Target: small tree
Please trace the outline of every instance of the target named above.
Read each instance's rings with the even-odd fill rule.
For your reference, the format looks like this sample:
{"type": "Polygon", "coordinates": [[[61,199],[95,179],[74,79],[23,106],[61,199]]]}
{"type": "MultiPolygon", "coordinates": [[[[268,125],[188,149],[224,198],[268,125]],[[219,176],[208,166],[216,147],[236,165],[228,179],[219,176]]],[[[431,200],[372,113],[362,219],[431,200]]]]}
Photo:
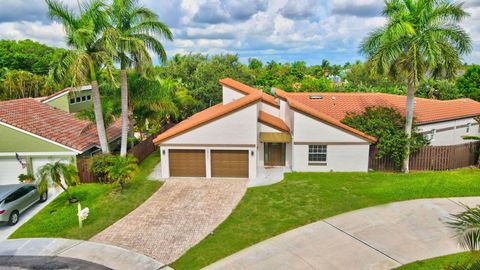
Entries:
{"type": "Polygon", "coordinates": [[[91,159],[89,163],[89,171],[95,175],[100,182],[105,183],[110,183],[111,181],[108,175],[109,173],[109,169],[114,163],[116,158],[114,155],[110,154],[97,154],[99,155],[94,155],[91,159]]]}
{"type": "Polygon", "coordinates": [[[476,252],[480,251],[480,209],[478,206],[473,208],[464,205],[465,211],[457,214],[452,215],[449,221],[447,222],[448,226],[455,230],[460,246],[471,251],[472,256],[464,261],[449,265],[444,269],[451,270],[472,270],[480,268],[480,260],[478,256],[473,256],[474,254],[479,255],[476,252]]]}
{"type": "MultiPolygon", "coordinates": [[[[395,165],[400,166],[406,153],[404,150],[406,145],[409,141],[408,137],[403,128],[405,122],[405,118],[399,112],[392,108],[382,107],[367,107],[362,114],[354,113],[347,113],[346,117],[341,122],[349,126],[361,131],[378,139],[376,146],[378,150],[377,157],[389,156],[394,161],[395,165]]],[[[422,134],[417,133],[415,127],[414,127],[410,141],[411,149],[412,153],[417,151],[429,143],[428,139],[422,134]]]]}
{"type": "Polygon", "coordinates": [[[117,183],[120,185],[122,192],[124,187],[125,183],[129,182],[134,176],[138,168],[137,161],[135,157],[129,155],[124,157],[120,156],[114,156],[112,164],[108,169],[108,177],[112,183],[117,183]]]}
{"type": "Polygon", "coordinates": [[[48,188],[48,182],[51,181],[55,185],[60,187],[64,190],[67,195],[69,201],[74,202],[75,200],[68,191],[68,187],[77,185],[79,182],[78,172],[76,166],[71,163],[65,163],[61,161],[57,161],[53,163],[49,163],[39,168],[38,173],[38,177],[37,184],[39,193],[42,194],[46,192],[48,188]],[[62,182],[62,178],[67,186],[66,188],[62,182]]]}

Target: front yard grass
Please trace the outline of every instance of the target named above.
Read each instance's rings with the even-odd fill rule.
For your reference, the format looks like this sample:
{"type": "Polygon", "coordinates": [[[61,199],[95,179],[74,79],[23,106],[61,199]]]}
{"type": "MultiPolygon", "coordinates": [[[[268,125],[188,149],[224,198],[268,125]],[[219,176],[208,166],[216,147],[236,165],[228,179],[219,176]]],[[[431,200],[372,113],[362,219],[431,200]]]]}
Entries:
{"type": "Polygon", "coordinates": [[[414,172],[407,174],[376,172],[370,173],[288,173],[282,182],[269,186],[249,188],[240,203],[233,212],[216,230],[171,265],[175,270],[191,269],[199,269],[256,243],[300,226],[307,224],[332,216],[357,209],[391,202],[421,198],[468,196],[480,196],[480,169],[462,169],[461,170],[442,172],[414,172]]]}
{"type": "Polygon", "coordinates": [[[437,270],[446,269],[447,266],[450,266],[467,261],[471,261],[473,258],[473,254],[470,252],[465,252],[443,256],[420,261],[413,262],[394,269],[397,270],[437,270]]]}
{"type": "Polygon", "coordinates": [[[159,161],[159,154],[155,152],[143,161],[139,166],[139,171],[131,182],[127,184],[122,192],[114,185],[94,183],[90,184],[82,184],[77,187],[69,189],[73,196],[77,197],[80,201],[83,208],[87,207],[91,210],[88,217],[84,222],[83,229],[79,229],[77,215],[77,204],[69,204],[65,193],[62,193],[38,213],[14,232],[9,238],[52,237],[56,237],[87,240],[129,213],[141,204],[153,194],[160,186],[161,182],[147,180],[148,176],[159,161]]]}

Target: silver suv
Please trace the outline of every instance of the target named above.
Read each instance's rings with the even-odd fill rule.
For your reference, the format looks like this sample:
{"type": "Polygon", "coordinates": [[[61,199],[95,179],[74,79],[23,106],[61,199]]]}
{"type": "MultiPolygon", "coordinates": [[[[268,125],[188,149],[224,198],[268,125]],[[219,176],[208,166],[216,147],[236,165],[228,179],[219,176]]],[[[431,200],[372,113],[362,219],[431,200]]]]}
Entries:
{"type": "Polygon", "coordinates": [[[11,185],[0,185],[0,222],[6,222],[10,225],[14,225],[18,222],[20,214],[22,213],[37,202],[45,202],[48,198],[47,192],[40,195],[37,190],[36,186],[32,184],[13,184],[11,185]]]}

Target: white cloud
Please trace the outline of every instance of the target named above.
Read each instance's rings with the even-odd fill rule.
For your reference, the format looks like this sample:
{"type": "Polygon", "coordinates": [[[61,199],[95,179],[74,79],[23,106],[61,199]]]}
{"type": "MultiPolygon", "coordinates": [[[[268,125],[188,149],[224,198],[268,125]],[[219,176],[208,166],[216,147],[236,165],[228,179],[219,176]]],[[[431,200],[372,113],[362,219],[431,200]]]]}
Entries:
{"type": "MultiPolygon", "coordinates": [[[[168,54],[196,52],[205,53],[238,53],[241,59],[256,57],[266,60],[273,59],[279,61],[305,60],[309,63],[319,63],[323,57],[334,63],[359,59],[358,46],[362,39],[373,29],[384,24],[384,19],[376,15],[383,6],[383,0],[296,0],[245,0],[241,1],[231,0],[171,0],[161,4],[156,0],[138,0],[143,4],[157,12],[162,20],[170,26],[174,34],[174,42],[164,41],[168,54]]],[[[46,6],[43,0],[0,0],[0,39],[23,39],[27,38],[55,46],[65,46],[62,26],[50,21],[46,15],[46,6]]],[[[473,39],[474,51],[468,56],[464,58],[468,61],[480,63],[480,0],[466,0],[465,9],[473,15],[461,24],[473,39]]],[[[76,8],[77,0],[68,0],[69,6],[76,8]]]]}

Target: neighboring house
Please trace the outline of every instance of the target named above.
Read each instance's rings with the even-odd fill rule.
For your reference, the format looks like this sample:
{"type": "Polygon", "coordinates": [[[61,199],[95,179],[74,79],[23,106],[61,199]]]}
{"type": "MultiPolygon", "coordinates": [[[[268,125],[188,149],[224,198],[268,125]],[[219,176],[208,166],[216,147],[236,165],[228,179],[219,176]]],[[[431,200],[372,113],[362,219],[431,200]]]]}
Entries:
{"type": "MultiPolygon", "coordinates": [[[[339,122],[348,111],[362,112],[366,106],[391,106],[404,111],[405,97],[401,96],[373,93],[288,93],[276,88],[275,97],[228,78],[221,79],[223,102],[194,115],[161,134],[153,141],[160,146],[162,177],[223,177],[256,178],[257,167],[284,166],[296,171],[368,171],[369,150],[370,144],[375,143],[377,139],[339,122]]],[[[461,135],[468,133],[459,131],[468,121],[470,127],[469,134],[478,134],[478,123],[471,118],[480,114],[480,103],[467,99],[452,101],[443,101],[416,99],[416,108],[415,115],[421,129],[437,128],[440,123],[453,126],[456,132],[449,133],[451,144],[461,141],[461,135]]],[[[436,136],[450,130],[443,130],[443,125],[441,132],[437,131],[436,136]]],[[[438,137],[433,137],[433,143],[441,141],[438,137]]]]}
{"type": "MultiPolygon", "coordinates": [[[[18,183],[18,174],[37,173],[38,168],[49,162],[59,160],[73,161],[79,156],[89,156],[99,151],[99,143],[95,124],[88,121],[78,119],[66,111],[76,111],[75,104],[70,104],[70,93],[64,94],[64,92],[45,98],[29,98],[12,100],[0,102],[0,184],[18,183]],[[67,105],[60,103],[63,97],[69,97],[67,105]],[[16,158],[17,153],[26,166],[22,166],[16,158]],[[60,110],[54,106],[63,107],[60,110]]],[[[112,149],[116,148],[121,134],[120,121],[116,120],[107,130],[112,149]]],[[[88,93],[88,90],[83,90],[79,93],[88,93]]]]}
{"type": "Polygon", "coordinates": [[[67,88],[46,97],[38,98],[37,100],[41,101],[41,102],[70,113],[76,113],[90,108],[93,106],[92,99],[92,95],[91,86],[84,86],[76,88],[67,88]]]}

